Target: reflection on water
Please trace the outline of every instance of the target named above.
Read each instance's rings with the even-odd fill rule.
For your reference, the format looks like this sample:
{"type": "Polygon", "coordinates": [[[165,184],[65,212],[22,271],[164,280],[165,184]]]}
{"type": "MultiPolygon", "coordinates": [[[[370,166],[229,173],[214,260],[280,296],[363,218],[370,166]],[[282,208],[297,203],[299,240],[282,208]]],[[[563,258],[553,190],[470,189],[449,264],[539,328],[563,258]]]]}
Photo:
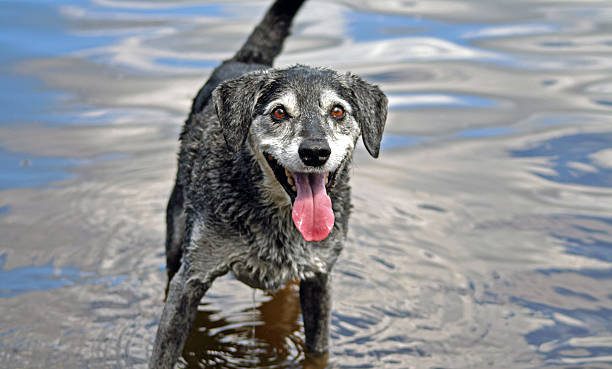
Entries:
{"type": "Polygon", "coordinates": [[[537,146],[526,149],[512,151],[512,155],[518,157],[545,157],[550,159],[546,166],[553,170],[555,174],[541,175],[545,179],[560,183],[577,184],[587,186],[608,187],[612,185],[612,163],[610,153],[612,149],[612,133],[606,132],[595,132],[593,133],[580,133],[563,136],[537,143],[537,146]]]}
{"type": "Polygon", "coordinates": [[[277,292],[267,300],[261,303],[255,308],[244,309],[240,313],[227,317],[220,310],[209,310],[206,304],[202,305],[197,314],[195,324],[197,328],[192,330],[186,344],[183,354],[183,367],[212,367],[235,368],[274,367],[293,367],[299,362],[303,355],[304,344],[301,332],[301,324],[297,324],[300,314],[298,284],[292,283],[285,288],[277,292]]]}
{"type": "Polygon", "coordinates": [[[39,291],[52,290],[72,285],[90,283],[107,283],[116,285],[122,282],[123,277],[107,278],[98,278],[92,273],[79,271],[78,269],[69,267],[59,268],[53,267],[52,262],[46,264],[41,266],[28,266],[15,268],[11,270],[3,270],[6,262],[6,255],[2,254],[0,258],[0,298],[6,298],[32,291],[39,291]]]}
{"type": "MultiPolygon", "coordinates": [[[[356,154],[353,181],[354,208],[348,242],[333,274],[332,350],[329,358],[305,357],[296,285],[290,285],[273,296],[254,292],[229,277],[219,279],[204,299],[179,366],[186,368],[485,368],[612,368],[612,37],[612,5],[606,2],[528,0],[521,2],[458,0],[324,2],[311,0],[303,9],[278,64],[306,63],[356,72],[380,85],[389,94],[390,112],[380,160],[371,160],[361,147],[356,154]]],[[[0,2],[0,294],[0,368],[145,367],[162,307],[165,280],[163,247],[165,206],[174,176],[178,134],[194,95],[215,65],[234,52],[259,18],[269,1],[196,1],[33,0],[0,2]]]]}
{"type": "Polygon", "coordinates": [[[117,159],[126,156],[117,154],[111,155],[105,155],[92,159],[57,158],[53,157],[41,157],[28,154],[12,152],[0,148],[0,190],[5,189],[27,187],[35,187],[68,179],[72,176],[69,171],[70,167],[89,165],[96,161],[117,159]]]}

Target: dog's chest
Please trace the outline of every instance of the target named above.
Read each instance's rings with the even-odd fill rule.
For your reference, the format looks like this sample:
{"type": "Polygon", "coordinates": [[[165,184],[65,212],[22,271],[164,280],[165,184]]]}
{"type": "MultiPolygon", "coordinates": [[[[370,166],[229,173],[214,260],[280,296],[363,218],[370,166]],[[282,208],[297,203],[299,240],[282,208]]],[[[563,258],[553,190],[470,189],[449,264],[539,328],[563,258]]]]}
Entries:
{"type": "Polygon", "coordinates": [[[330,259],[326,254],[327,248],[325,244],[305,242],[301,236],[287,225],[280,225],[275,229],[266,229],[256,230],[251,239],[240,254],[233,258],[230,264],[232,273],[239,280],[252,287],[267,290],[276,290],[280,288],[291,279],[304,279],[312,277],[317,273],[325,273],[328,267],[326,261],[330,259]]]}

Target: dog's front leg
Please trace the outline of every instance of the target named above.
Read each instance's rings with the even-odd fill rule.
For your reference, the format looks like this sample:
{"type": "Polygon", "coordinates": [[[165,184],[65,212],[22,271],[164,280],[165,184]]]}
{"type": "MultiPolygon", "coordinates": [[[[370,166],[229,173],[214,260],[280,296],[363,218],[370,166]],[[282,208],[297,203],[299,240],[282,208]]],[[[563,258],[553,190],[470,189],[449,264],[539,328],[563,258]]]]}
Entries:
{"type": "Polygon", "coordinates": [[[187,337],[193,324],[200,300],[210,286],[210,282],[206,283],[196,275],[191,275],[184,263],[171,281],[167,298],[159,325],[149,365],[150,369],[168,369],[173,368],[182,350],[187,337]]]}
{"type": "Polygon", "coordinates": [[[327,352],[329,344],[329,326],[331,306],[331,298],[329,278],[328,274],[317,274],[315,277],[300,281],[300,302],[302,311],[306,342],[305,341],[308,352],[316,354],[323,354],[327,352]]]}

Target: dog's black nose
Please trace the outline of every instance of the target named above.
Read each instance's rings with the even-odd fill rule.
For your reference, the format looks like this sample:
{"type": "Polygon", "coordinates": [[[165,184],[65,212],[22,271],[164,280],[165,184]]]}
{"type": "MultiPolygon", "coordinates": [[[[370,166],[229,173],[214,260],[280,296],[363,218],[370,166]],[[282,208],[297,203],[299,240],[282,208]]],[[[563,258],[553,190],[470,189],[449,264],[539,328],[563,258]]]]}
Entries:
{"type": "Polygon", "coordinates": [[[331,149],[326,141],[321,139],[305,139],[300,145],[298,151],[300,157],[304,164],[310,166],[320,166],[324,164],[329,158],[331,153],[331,149]]]}

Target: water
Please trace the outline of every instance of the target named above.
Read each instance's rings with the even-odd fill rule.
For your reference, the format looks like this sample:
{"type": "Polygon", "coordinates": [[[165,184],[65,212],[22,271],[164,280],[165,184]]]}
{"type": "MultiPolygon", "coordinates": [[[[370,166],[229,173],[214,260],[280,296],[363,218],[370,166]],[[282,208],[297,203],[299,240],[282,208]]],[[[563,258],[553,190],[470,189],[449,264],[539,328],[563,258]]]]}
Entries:
{"type": "MultiPolygon", "coordinates": [[[[593,1],[365,1],[311,1],[297,17],[293,33],[276,65],[306,63],[353,71],[380,85],[390,98],[390,114],[380,160],[370,159],[363,147],[358,148],[352,182],[355,203],[348,243],[335,269],[333,282],[332,349],[328,365],[337,368],[612,368],[612,3],[593,1]]],[[[1,1],[0,6],[0,312],[0,368],[109,368],[145,367],[162,307],[165,278],[163,249],[165,204],[173,182],[178,134],[194,95],[218,61],[233,54],[263,12],[268,2],[118,1],[1,1]]],[[[291,284],[274,296],[256,292],[227,277],[218,280],[204,299],[179,366],[241,368],[323,368],[326,362],[305,360],[296,286],[291,284]]]]}

